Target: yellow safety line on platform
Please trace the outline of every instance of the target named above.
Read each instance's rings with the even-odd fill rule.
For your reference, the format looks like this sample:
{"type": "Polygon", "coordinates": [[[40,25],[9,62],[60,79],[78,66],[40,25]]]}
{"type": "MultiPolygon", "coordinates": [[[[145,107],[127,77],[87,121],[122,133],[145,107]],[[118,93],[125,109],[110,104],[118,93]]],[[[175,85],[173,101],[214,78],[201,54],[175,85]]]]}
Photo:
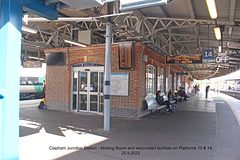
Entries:
{"type": "Polygon", "coordinates": [[[235,116],[236,119],[240,127],[240,120],[239,120],[237,115],[235,111],[236,110],[233,110],[232,106],[222,95],[222,97],[224,100],[230,107],[235,116]]]}

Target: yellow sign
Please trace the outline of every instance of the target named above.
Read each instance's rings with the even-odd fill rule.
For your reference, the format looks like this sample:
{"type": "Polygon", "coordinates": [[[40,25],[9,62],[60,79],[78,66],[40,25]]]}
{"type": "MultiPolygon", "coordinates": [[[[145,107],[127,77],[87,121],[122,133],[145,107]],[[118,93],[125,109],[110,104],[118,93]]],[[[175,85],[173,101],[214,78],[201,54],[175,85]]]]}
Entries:
{"type": "Polygon", "coordinates": [[[166,56],[166,64],[189,64],[202,63],[202,58],[201,54],[199,57],[199,55],[191,56],[184,56],[178,55],[176,56],[166,56]]]}

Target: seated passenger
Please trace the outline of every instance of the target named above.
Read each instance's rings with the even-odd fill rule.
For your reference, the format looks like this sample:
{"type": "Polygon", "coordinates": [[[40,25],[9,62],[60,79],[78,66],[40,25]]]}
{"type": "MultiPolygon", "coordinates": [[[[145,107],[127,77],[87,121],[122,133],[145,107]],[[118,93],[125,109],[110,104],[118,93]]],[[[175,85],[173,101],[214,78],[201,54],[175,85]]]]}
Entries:
{"type": "Polygon", "coordinates": [[[180,92],[180,96],[184,97],[184,101],[187,101],[187,95],[183,88],[181,88],[180,92]]]}
{"type": "Polygon", "coordinates": [[[163,103],[163,96],[161,96],[161,91],[157,91],[156,96],[156,100],[159,105],[162,105],[163,103]]]}
{"type": "Polygon", "coordinates": [[[174,101],[173,96],[171,88],[168,93],[168,99],[169,101],[168,106],[168,110],[169,112],[171,107],[171,112],[175,112],[175,102],[172,101],[174,101]]]}
{"type": "Polygon", "coordinates": [[[176,101],[176,105],[177,103],[178,102],[179,102],[178,92],[175,92],[175,95],[173,96],[175,101],[176,101]]]}

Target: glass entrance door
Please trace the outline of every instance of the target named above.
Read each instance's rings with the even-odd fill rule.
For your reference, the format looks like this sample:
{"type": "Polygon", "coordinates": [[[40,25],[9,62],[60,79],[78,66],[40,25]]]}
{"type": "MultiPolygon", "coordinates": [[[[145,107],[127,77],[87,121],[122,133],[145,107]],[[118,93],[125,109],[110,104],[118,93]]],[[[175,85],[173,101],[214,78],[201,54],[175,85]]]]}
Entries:
{"type": "Polygon", "coordinates": [[[103,112],[103,78],[104,74],[103,71],[103,67],[96,67],[95,69],[93,68],[89,69],[83,68],[78,69],[78,71],[73,71],[72,74],[72,87],[71,108],[73,111],[94,112],[103,112]]]}
{"type": "Polygon", "coordinates": [[[90,76],[90,81],[89,79],[90,84],[90,88],[89,93],[90,98],[89,102],[90,100],[89,106],[90,104],[89,110],[90,108],[90,112],[103,112],[103,80],[103,72],[89,72],[90,76]]]}
{"type": "Polygon", "coordinates": [[[78,86],[79,84],[78,89],[79,89],[78,92],[78,112],[79,110],[86,111],[87,111],[87,99],[88,95],[87,97],[88,89],[88,72],[78,72],[78,86]]]}

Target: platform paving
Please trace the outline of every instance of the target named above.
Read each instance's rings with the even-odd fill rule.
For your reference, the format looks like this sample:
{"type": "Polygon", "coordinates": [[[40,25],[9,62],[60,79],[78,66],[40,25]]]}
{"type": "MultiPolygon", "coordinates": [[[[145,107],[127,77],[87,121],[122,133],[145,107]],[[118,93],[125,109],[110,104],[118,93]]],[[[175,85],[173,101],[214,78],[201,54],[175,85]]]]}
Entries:
{"type": "Polygon", "coordinates": [[[49,110],[38,110],[37,107],[20,107],[20,159],[25,160],[31,159],[48,160],[52,159],[63,160],[159,160],[240,160],[240,154],[239,150],[240,142],[240,128],[237,118],[232,109],[234,106],[227,101],[233,101],[221,94],[216,94],[210,92],[209,98],[205,99],[203,94],[193,96],[187,101],[178,103],[175,113],[167,113],[163,111],[160,113],[155,112],[153,117],[146,116],[138,119],[131,119],[111,117],[111,131],[107,132],[103,131],[103,115],[81,113],[65,112],[49,110]]]}

